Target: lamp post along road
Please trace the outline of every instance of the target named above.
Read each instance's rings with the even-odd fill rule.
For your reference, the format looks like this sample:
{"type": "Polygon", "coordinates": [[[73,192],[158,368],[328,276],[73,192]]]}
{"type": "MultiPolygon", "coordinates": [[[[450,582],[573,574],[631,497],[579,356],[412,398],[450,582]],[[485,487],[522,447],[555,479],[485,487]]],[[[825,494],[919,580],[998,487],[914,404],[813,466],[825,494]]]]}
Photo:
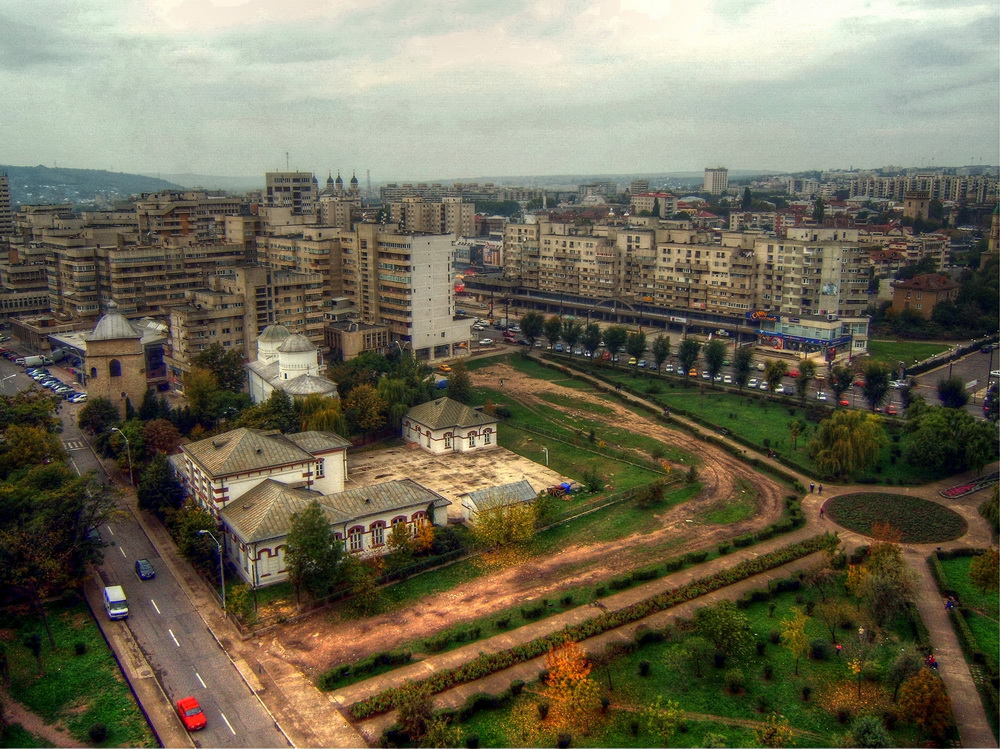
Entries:
{"type": "Polygon", "coordinates": [[[129,471],[130,484],[134,486],[134,478],[129,439],[118,427],[111,427],[111,431],[119,433],[126,443],[129,471]]]}
{"type": "Polygon", "coordinates": [[[207,530],[199,530],[198,535],[208,535],[216,543],[219,558],[220,580],[222,607],[225,612],[226,610],[226,594],[224,578],[223,552],[221,543],[211,531],[207,530]]]}

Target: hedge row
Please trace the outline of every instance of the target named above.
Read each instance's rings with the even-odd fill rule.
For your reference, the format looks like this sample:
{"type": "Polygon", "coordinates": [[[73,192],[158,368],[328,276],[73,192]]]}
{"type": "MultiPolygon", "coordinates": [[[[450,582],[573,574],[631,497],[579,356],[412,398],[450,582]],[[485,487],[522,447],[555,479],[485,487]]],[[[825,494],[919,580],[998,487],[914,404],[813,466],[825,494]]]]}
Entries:
{"type": "MultiPolygon", "coordinates": [[[[662,592],[613,612],[607,612],[579,624],[568,626],[561,631],[494,653],[482,653],[474,659],[454,668],[442,670],[418,682],[409,682],[427,686],[434,694],[461,684],[483,678],[496,672],[543,655],[566,640],[581,641],[645,618],[651,615],[791,562],[837,543],[836,534],[821,534],[752,559],[745,560],[728,569],[724,569],[676,588],[662,592]]],[[[356,703],[350,709],[351,718],[361,720],[393,709],[401,688],[392,687],[356,703]]]]}
{"type": "Polygon", "coordinates": [[[361,660],[333,668],[325,672],[319,677],[318,684],[319,688],[325,691],[329,691],[338,687],[343,683],[350,683],[357,680],[358,676],[367,676],[412,662],[412,653],[406,649],[398,651],[387,651],[375,653],[361,660]]]}

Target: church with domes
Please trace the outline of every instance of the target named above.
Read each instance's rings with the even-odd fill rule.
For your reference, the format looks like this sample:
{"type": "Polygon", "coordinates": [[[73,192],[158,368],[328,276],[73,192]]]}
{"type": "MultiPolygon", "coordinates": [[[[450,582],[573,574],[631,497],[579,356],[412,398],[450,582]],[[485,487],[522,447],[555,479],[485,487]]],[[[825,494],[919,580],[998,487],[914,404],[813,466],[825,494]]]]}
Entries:
{"type": "Polygon", "coordinates": [[[275,389],[282,390],[295,400],[314,394],[335,398],[339,398],[336,383],[320,375],[320,354],[318,348],[304,335],[291,332],[285,325],[273,324],[264,329],[257,340],[257,359],[246,364],[249,381],[249,392],[254,403],[261,403],[267,400],[275,389]]]}

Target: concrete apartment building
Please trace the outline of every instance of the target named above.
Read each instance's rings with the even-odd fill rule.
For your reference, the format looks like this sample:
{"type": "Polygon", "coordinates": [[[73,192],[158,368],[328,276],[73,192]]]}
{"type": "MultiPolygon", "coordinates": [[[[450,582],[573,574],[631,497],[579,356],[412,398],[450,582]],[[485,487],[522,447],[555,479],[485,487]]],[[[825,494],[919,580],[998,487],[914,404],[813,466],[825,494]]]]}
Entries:
{"type": "Polygon", "coordinates": [[[5,173],[0,174],[0,238],[14,234],[14,216],[8,175],[5,173]]]}
{"type": "Polygon", "coordinates": [[[476,235],[475,214],[475,206],[471,203],[465,203],[461,197],[444,197],[437,201],[430,201],[418,196],[411,196],[389,203],[391,221],[399,225],[402,231],[418,233],[450,234],[456,237],[476,235]]]}
{"type": "Polygon", "coordinates": [[[632,193],[630,197],[630,212],[634,214],[647,213],[662,218],[668,218],[677,212],[678,198],[670,193],[660,192],[647,192],[632,193]]]}
{"type": "Polygon", "coordinates": [[[301,216],[309,216],[313,214],[319,195],[319,188],[317,178],[310,172],[268,172],[265,176],[265,189],[262,197],[265,207],[284,208],[291,209],[292,215],[301,216]]]}
{"type": "Polygon", "coordinates": [[[939,173],[925,173],[908,176],[878,177],[874,176],[862,176],[850,181],[850,197],[865,197],[898,201],[902,201],[906,193],[912,191],[926,192],[929,199],[945,200],[977,204],[996,202],[998,195],[998,179],[992,176],[982,175],[954,175],[939,173]]]}
{"type": "Polygon", "coordinates": [[[394,343],[412,350],[417,359],[432,360],[464,354],[470,336],[469,321],[455,317],[452,252],[452,237],[443,235],[408,234],[376,224],[364,223],[356,225],[355,231],[342,236],[341,243],[344,294],[354,300],[362,322],[387,328],[394,343]]]}
{"type": "Polygon", "coordinates": [[[226,235],[225,224],[226,217],[239,215],[247,210],[243,198],[224,196],[212,196],[202,191],[167,191],[142,195],[135,203],[135,213],[138,229],[145,241],[150,241],[152,237],[164,238],[171,237],[191,237],[200,242],[223,241],[226,235]]]}
{"type": "Polygon", "coordinates": [[[893,282],[892,310],[897,313],[910,310],[927,319],[931,318],[934,307],[941,302],[953,300],[957,297],[960,288],[959,284],[943,274],[922,274],[910,279],[893,282]]]}
{"type": "Polygon", "coordinates": [[[720,195],[726,192],[728,188],[728,169],[723,167],[718,167],[714,168],[706,168],[704,171],[704,191],[714,195],[720,195]]]}

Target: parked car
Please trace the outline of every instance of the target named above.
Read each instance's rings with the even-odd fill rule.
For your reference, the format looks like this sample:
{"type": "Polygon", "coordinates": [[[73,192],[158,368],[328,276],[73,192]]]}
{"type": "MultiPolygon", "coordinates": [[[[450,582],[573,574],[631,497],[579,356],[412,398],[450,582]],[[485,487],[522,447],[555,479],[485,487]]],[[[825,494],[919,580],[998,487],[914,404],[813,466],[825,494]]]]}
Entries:
{"type": "Polygon", "coordinates": [[[140,580],[147,580],[155,578],[155,570],[151,562],[147,559],[140,559],[135,562],[135,571],[140,580]]]}
{"type": "Polygon", "coordinates": [[[176,706],[181,720],[183,724],[188,731],[194,731],[202,729],[207,725],[207,720],[196,698],[192,697],[184,697],[177,701],[176,706]]]}
{"type": "Polygon", "coordinates": [[[637,364],[637,359],[634,357],[630,357],[628,360],[628,365],[632,366],[636,366],[637,364]]]}
{"type": "Polygon", "coordinates": [[[723,375],[717,373],[713,379],[713,381],[717,383],[721,383],[723,380],[723,375]]]}
{"type": "Polygon", "coordinates": [[[68,398],[69,401],[73,403],[79,403],[87,401],[87,393],[82,392],[68,398]]]}
{"type": "Polygon", "coordinates": [[[710,372],[709,374],[708,370],[703,370],[701,374],[702,379],[709,380],[711,379],[710,372]]]}
{"type": "Polygon", "coordinates": [[[888,415],[898,415],[898,409],[892,404],[890,404],[885,407],[885,413],[888,415]]]}
{"type": "Polygon", "coordinates": [[[646,368],[647,366],[647,360],[645,359],[640,359],[637,366],[641,368],[646,368]]]}
{"type": "Polygon", "coordinates": [[[788,372],[788,376],[792,378],[796,378],[800,376],[800,373],[798,369],[793,369],[788,372]]]}
{"type": "Polygon", "coordinates": [[[663,369],[664,372],[669,373],[674,373],[675,369],[673,364],[666,364],[663,369]]]}
{"type": "Polygon", "coordinates": [[[747,386],[747,387],[756,389],[758,386],[760,382],[757,378],[753,378],[748,381],[747,386]]]}
{"type": "Polygon", "coordinates": [[[838,402],[840,406],[846,407],[850,406],[850,401],[846,399],[842,399],[838,402]]]}
{"type": "Polygon", "coordinates": [[[563,348],[563,344],[559,343],[556,343],[554,347],[554,351],[557,352],[563,352],[564,346],[563,348]]]}
{"type": "Polygon", "coordinates": [[[723,376],[723,383],[726,384],[732,384],[733,380],[732,376],[727,374],[723,376]]]}
{"type": "Polygon", "coordinates": [[[760,391],[765,391],[769,390],[769,385],[767,381],[761,381],[758,387],[760,391]]]}
{"type": "Polygon", "coordinates": [[[573,354],[578,356],[582,356],[583,354],[583,349],[582,347],[578,347],[573,350],[573,354]]]}
{"type": "Polygon", "coordinates": [[[688,376],[692,377],[696,377],[698,376],[698,372],[696,368],[692,367],[688,372],[688,376]]]}
{"type": "Polygon", "coordinates": [[[483,338],[485,339],[482,339],[478,342],[480,346],[491,346],[493,343],[493,339],[487,338],[483,338]]]}
{"type": "Polygon", "coordinates": [[[827,401],[828,399],[826,392],[822,391],[818,391],[815,396],[816,400],[821,401],[827,401]]]}

